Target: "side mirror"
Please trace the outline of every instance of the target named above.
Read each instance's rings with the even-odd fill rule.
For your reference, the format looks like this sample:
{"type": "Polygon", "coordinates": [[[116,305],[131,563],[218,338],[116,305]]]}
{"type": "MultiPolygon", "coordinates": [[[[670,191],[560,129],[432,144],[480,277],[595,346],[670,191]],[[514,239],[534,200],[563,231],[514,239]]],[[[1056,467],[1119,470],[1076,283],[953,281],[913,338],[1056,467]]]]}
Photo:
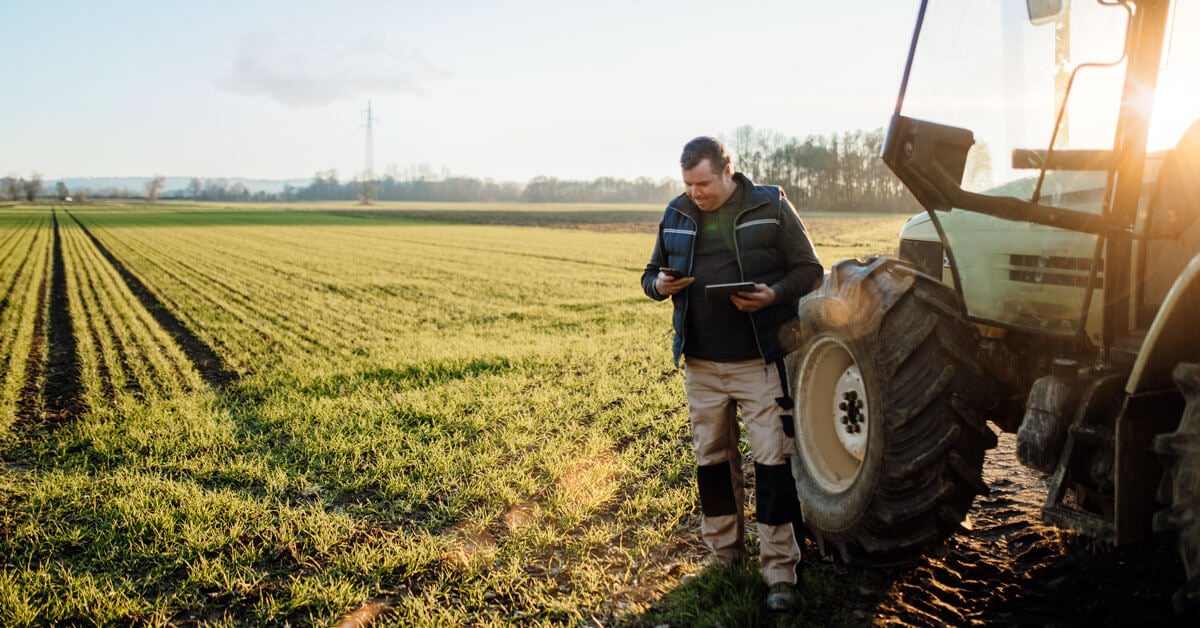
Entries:
{"type": "Polygon", "coordinates": [[[1067,11],[1067,7],[1069,0],[1026,0],[1028,17],[1031,24],[1035,25],[1039,25],[1051,22],[1055,20],[1067,11]]]}

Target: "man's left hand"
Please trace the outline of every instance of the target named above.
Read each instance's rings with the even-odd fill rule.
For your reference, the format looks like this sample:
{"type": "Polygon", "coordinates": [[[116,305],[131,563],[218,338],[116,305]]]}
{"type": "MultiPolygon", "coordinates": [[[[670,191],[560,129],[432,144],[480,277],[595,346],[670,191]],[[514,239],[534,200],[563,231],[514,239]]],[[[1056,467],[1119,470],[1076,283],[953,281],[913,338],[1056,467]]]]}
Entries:
{"type": "Polygon", "coordinates": [[[740,292],[736,293],[730,297],[732,302],[739,311],[746,312],[754,312],[769,306],[775,303],[776,295],[774,291],[764,283],[756,283],[754,292],[740,292]]]}

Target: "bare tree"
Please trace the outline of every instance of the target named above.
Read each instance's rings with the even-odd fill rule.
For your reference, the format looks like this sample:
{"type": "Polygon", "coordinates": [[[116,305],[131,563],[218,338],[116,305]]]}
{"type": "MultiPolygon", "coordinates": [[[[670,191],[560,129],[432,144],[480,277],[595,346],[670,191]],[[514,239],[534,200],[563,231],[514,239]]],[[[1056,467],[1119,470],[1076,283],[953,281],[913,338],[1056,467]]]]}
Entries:
{"type": "Polygon", "coordinates": [[[198,177],[192,177],[188,186],[188,191],[192,199],[200,199],[204,189],[203,184],[198,177]]]}
{"type": "Polygon", "coordinates": [[[357,194],[360,204],[366,205],[370,205],[378,198],[379,192],[379,182],[367,177],[370,175],[364,175],[363,178],[355,180],[357,194]]]}
{"type": "Polygon", "coordinates": [[[239,200],[243,201],[249,199],[250,193],[247,187],[243,182],[237,181],[230,185],[227,193],[231,198],[233,200],[239,200]]]}
{"type": "Polygon", "coordinates": [[[42,175],[37,172],[32,172],[30,180],[24,183],[24,190],[27,201],[32,202],[41,194],[42,188],[42,175]]]}
{"type": "Polygon", "coordinates": [[[206,179],[204,186],[203,197],[207,200],[228,200],[229,190],[229,184],[227,180],[223,178],[206,179]]]}
{"type": "Polygon", "coordinates": [[[0,193],[5,198],[9,200],[17,200],[22,192],[18,177],[14,174],[9,174],[2,179],[2,187],[0,187],[0,193]]]}
{"type": "Polygon", "coordinates": [[[57,198],[61,201],[65,201],[70,195],[68,187],[63,181],[58,181],[55,186],[56,188],[56,194],[57,198]]]}
{"type": "Polygon", "coordinates": [[[146,182],[145,186],[147,201],[150,204],[154,204],[157,200],[165,185],[165,177],[162,175],[155,175],[150,181],[146,182]]]}

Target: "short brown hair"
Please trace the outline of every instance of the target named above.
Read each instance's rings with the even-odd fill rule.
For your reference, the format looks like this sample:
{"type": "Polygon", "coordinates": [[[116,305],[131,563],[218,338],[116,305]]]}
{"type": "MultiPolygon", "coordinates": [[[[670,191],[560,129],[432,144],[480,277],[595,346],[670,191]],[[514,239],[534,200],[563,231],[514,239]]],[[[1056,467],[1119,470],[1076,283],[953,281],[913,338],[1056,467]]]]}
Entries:
{"type": "Polygon", "coordinates": [[[731,163],[731,158],[724,144],[712,136],[699,136],[689,141],[684,147],[680,159],[680,163],[683,170],[690,170],[696,166],[705,159],[709,159],[714,173],[721,172],[731,163]]]}

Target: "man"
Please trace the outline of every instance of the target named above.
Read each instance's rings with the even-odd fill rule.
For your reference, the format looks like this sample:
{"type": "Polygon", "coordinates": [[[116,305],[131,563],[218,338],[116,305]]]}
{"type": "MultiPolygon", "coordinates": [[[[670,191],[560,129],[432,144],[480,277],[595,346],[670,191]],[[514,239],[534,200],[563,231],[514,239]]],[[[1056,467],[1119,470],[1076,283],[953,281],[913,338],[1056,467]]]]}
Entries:
{"type": "Polygon", "coordinates": [[[800,550],[795,528],[801,519],[788,457],[793,453],[791,405],[782,366],[781,326],[797,319],[797,300],[811,289],[824,272],[800,220],[780,188],[756,185],[740,172],[736,174],[725,146],[712,137],[698,137],[685,144],[680,160],[685,192],[668,204],[658,230],[657,242],[642,277],[643,290],[654,300],[673,300],[674,358],[684,357],[685,379],[702,514],[701,535],[718,565],[729,567],[745,558],[743,509],[744,497],[737,413],[740,409],[755,460],[757,526],[759,530],[761,573],[769,589],[766,605],[773,610],[793,609],[799,604],[795,587],[800,569],[800,550]],[[712,300],[706,298],[706,285],[751,281],[754,288],[712,300]]]}

